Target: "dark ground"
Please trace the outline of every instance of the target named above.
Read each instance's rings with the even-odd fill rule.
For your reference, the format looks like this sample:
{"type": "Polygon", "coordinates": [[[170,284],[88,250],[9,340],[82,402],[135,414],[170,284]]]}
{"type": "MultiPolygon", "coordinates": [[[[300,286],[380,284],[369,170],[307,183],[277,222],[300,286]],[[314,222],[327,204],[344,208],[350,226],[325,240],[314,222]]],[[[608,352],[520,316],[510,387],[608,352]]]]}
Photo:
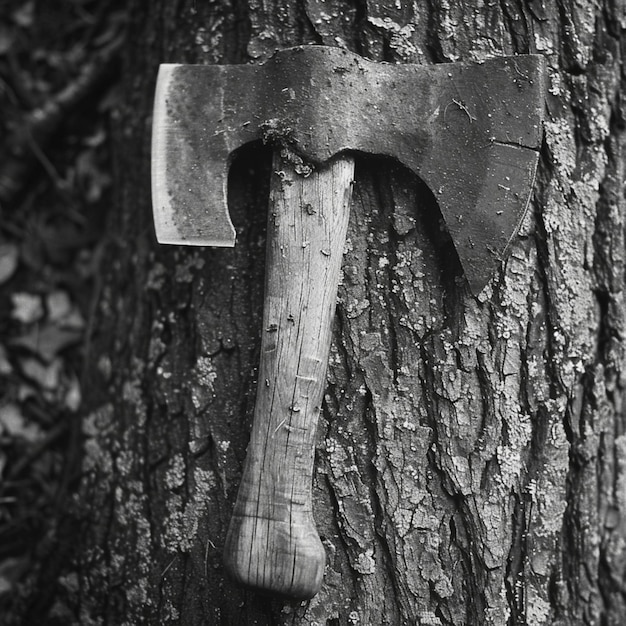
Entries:
{"type": "Polygon", "coordinates": [[[107,214],[114,199],[110,161],[111,128],[119,96],[116,87],[128,3],[112,0],[0,0],[0,616],[6,614],[25,579],[36,571],[41,557],[54,539],[55,526],[76,473],[79,452],[78,417],[83,408],[85,362],[90,358],[89,339],[93,315],[99,294],[99,280],[107,214]]]}

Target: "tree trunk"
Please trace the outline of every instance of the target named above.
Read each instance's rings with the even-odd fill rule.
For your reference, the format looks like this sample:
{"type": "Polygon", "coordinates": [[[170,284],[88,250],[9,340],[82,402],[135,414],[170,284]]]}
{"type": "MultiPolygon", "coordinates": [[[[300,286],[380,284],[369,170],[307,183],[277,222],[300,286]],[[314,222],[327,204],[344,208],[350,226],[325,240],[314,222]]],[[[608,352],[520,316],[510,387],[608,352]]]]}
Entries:
{"type": "Polygon", "coordinates": [[[624,418],[624,143],[622,41],[626,12],[619,0],[373,2],[157,0],[134,5],[126,61],[123,105],[118,114],[115,165],[119,194],[107,235],[110,241],[92,358],[91,412],[84,418],[82,480],[60,535],[72,540],[54,584],[48,582],[35,609],[52,624],[314,624],[533,625],[623,624],[626,617],[626,426],[624,418]],[[149,194],[150,118],[155,77],[159,62],[239,63],[264,61],[275,49],[305,43],[344,46],[372,60],[429,64],[521,53],[545,54],[549,70],[545,139],[532,204],[506,261],[479,297],[472,297],[430,191],[400,165],[381,157],[359,156],[324,405],[317,434],[313,512],[328,558],[322,590],[310,603],[293,603],[243,590],[225,576],[221,552],[241,473],[254,405],[260,342],[269,154],[260,146],[245,150],[232,167],[229,194],[238,243],[234,250],[167,247],[155,243],[149,194]]]}

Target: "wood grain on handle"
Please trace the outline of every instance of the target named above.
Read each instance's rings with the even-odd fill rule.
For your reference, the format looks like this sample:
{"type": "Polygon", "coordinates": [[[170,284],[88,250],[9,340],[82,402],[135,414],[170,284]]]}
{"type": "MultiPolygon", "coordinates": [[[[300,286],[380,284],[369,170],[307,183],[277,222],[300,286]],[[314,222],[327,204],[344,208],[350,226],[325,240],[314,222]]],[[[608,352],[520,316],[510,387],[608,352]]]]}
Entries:
{"type": "Polygon", "coordinates": [[[339,278],[348,220],[354,165],[353,159],[342,155],[306,177],[297,174],[276,155],[274,160],[269,207],[266,276],[262,346],[254,420],[243,475],[224,550],[225,565],[233,577],[243,584],[294,598],[310,598],[320,590],[325,563],[325,552],[313,522],[311,496],[316,427],[326,384],[326,373],[339,278]]]}

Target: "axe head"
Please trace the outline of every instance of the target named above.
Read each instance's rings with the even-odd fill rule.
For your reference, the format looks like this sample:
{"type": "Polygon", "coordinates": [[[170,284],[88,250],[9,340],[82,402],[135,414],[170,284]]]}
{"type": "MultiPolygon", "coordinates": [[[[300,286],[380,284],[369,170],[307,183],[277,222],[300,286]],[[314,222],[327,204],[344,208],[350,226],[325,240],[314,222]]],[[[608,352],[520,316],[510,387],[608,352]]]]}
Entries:
{"type": "Polygon", "coordinates": [[[234,151],[246,143],[257,140],[276,140],[310,163],[320,163],[345,150],[392,156],[418,175],[429,186],[438,203],[472,291],[477,294],[484,287],[518,229],[532,191],[541,140],[544,105],[544,62],[539,55],[500,57],[480,63],[456,63],[427,66],[372,63],[344,50],[321,46],[305,46],[279,51],[262,66],[242,65],[209,66],[189,65],[160,65],[154,109],[152,158],[152,195],[157,238],[162,243],[210,246],[234,246],[235,232],[228,214],[227,191],[228,168],[234,151]]]}

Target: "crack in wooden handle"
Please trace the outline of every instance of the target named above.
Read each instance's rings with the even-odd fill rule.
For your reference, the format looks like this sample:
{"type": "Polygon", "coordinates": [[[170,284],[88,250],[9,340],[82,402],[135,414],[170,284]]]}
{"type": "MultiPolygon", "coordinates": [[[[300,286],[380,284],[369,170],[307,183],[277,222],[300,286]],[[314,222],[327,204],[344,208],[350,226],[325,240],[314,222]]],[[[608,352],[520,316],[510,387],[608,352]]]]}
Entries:
{"type": "Polygon", "coordinates": [[[276,155],[272,177],[268,223],[267,258],[262,345],[254,420],[242,478],[224,549],[225,566],[234,578],[245,585],[296,598],[311,598],[320,590],[325,562],[325,552],[313,521],[311,496],[316,428],[323,398],[338,284],[349,216],[349,207],[355,164],[351,157],[340,156],[306,177],[297,174],[276,155]]]}

